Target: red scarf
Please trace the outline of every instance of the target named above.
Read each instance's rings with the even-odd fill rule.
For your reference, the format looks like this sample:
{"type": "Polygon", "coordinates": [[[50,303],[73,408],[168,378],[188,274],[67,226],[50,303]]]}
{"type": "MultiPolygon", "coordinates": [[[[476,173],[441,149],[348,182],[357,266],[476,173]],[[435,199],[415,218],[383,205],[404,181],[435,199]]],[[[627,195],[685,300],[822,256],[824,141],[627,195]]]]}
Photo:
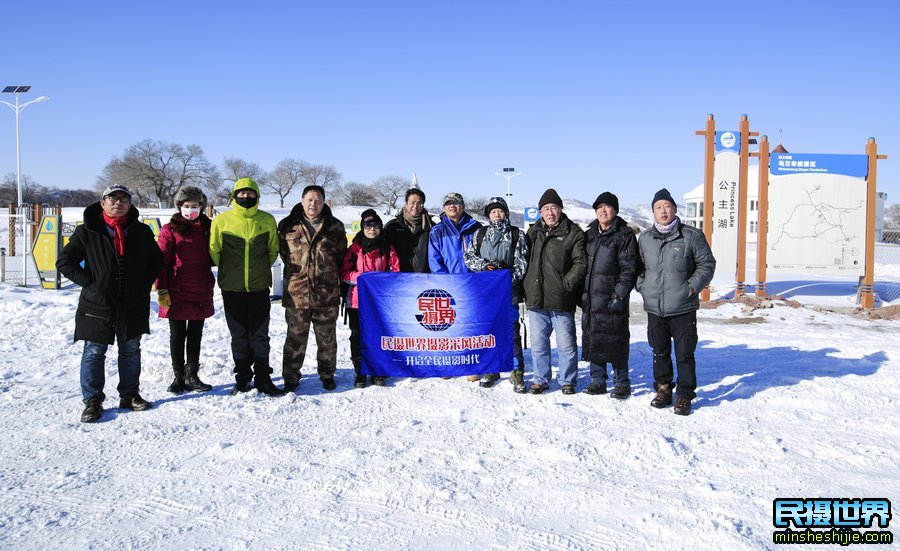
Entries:
{"type": "Polygon", "coordinates": [[[127,214],[124,216],[116,218],[109,217],[105,212],[102,212],[103,219],[107,226],[111,227],[114,231],[114,246],[117,256],[125,256],[125,229],[129,221],[127,214]]]}

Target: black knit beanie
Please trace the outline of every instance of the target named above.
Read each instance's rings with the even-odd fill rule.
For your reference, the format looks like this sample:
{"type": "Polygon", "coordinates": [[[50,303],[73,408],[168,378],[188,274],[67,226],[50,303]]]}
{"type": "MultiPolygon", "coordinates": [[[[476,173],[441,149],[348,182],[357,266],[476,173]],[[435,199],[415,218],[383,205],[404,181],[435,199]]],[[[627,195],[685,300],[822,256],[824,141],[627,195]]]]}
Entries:
{"type": "Polygon", "coordinates": [[[619,203],[618,199],[615,195],[610,192],[603,192],[597,197],[592,206],[593,209],[596,210],[600,204],[605,204],[614,208],[617,213],[619,212],[619,203]]]}
{"type": "Polygon", "coordinates": [[[554,188],[548,188],[543,194],[540,199],[538,205],[540,209],[547,204],[554,204],[562,208],[563,204],[562,200],[554,188]]]}
{"type": "Polygon", "coordinates": [[[675,201],[667,189],[663,188],[655,193],[651,204],[651,209],[654,207],[655,203],[661,200],[665,200],[677,206],[675,201]]]}

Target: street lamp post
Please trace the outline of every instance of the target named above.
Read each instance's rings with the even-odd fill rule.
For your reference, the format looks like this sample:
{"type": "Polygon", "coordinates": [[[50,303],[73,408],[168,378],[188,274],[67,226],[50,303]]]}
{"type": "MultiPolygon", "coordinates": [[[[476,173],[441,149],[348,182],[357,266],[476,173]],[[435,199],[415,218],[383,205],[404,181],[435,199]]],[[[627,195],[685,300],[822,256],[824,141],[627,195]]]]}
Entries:
{"type": "Polygon", "coordinates": [[[16,162],[17,206],[21,206],[23,200],[21,182],[21,172],[19,120],[21,111],[30,105],[50,99],[48,96],[42,96],[20,105],[19,100],[19,94],[26,93],[30,90],[31,86],[25,85],[17,85],[13,86],[5,86],[1,93],[10,93],[15,94],[15,104],[0,100],[0,102],[13,109],[16,115],[16,162]]]}
{"type": "Polygon", "coordinates": [[[506,197],[507,203],[511,202],[512,195],[510,191],[510,182],[513,177],[523,174],[520,172],[515,172],[515,168],[503,168],[501,172],[494,173],[507,179],[507,190],[506,197]]]}

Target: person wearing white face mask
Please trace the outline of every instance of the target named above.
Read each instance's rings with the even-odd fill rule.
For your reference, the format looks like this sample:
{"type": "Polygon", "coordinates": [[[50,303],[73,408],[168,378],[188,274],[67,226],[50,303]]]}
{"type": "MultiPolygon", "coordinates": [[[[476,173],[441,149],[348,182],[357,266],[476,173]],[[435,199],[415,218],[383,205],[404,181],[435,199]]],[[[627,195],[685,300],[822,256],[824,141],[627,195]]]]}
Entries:
{"type": "Polygon", "coordinates": [[[185,186],[180,189],[175,198],[178,210],[160,231],[158,243],[163,255],[163,267],[157,282],[159,309],[159,317],[169,319],[171,354],[174,378],[167,391],[177,394],[184,391],[209,391],[212,387],[199,379],[200,350],[204,320],[213,315],[213,289],[215,281],[211,268],[213,264],[209,252],[209,241],[211,221],[201,210],[207,203],[206,197],[200,189],[192,186],[185,186]]]}

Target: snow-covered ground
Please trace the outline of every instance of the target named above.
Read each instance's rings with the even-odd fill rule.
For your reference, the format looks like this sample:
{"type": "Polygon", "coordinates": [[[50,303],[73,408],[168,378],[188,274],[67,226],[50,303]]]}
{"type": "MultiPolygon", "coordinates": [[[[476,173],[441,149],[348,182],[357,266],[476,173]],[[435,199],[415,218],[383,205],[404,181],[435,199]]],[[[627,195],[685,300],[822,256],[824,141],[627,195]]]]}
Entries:
{"type": "MultiPolygon", "coordinates": [[[[772,548],[772,500],[781,497],[898,497],[900,483],[897,381],[900,377],[899,323],[783,305],[752,311],[736,303],[699,311],[698,398],[690,418],[651,408],[652,387],[651,356],[638,294],[632,294],[631,369],[635,395],[622,403],[604,396],[562,395],[556,384],[544,396],[516,395],[505,380],[490,390],[458,379],[391,379],[387,388],[353,389],[347,326],[339,325],[338,390],[325,393],[315,375],[315,347],[312,339],[298,393],[274,399],[252,392],[233,397],[228,333],[217,294],[217,313],[205,327],[201,376],[215,387],[212,393],[173,396],[164,391],[170,380],[167,324],[153,315],[150,335],[143,338],[142,395],[156,404],[149,412],[117,410],[115,346],[107,362],[107,410],[98,424],[80,424],[79,362],[82,344],[71,343],[78,290],[69,284],[59,292],[0,285],[0,438],[0,549],[395,549],[399,548],[514,549],[747,549],[772,548]]],[[[822,294],[833,303],[852,305],[854,286],[831,285],[829,293],[803,294],[811,289],[800,283],[792,298],[814,304],[822,294]]],[[[285,328],[282,307],[272,306],[272,364],[280,367],[285,328]]],[[[348,223],[359,209],[335,212],[348,223]]],[[[585,382],[588,368],[582,362],[578,381],[585,382]]]]}

